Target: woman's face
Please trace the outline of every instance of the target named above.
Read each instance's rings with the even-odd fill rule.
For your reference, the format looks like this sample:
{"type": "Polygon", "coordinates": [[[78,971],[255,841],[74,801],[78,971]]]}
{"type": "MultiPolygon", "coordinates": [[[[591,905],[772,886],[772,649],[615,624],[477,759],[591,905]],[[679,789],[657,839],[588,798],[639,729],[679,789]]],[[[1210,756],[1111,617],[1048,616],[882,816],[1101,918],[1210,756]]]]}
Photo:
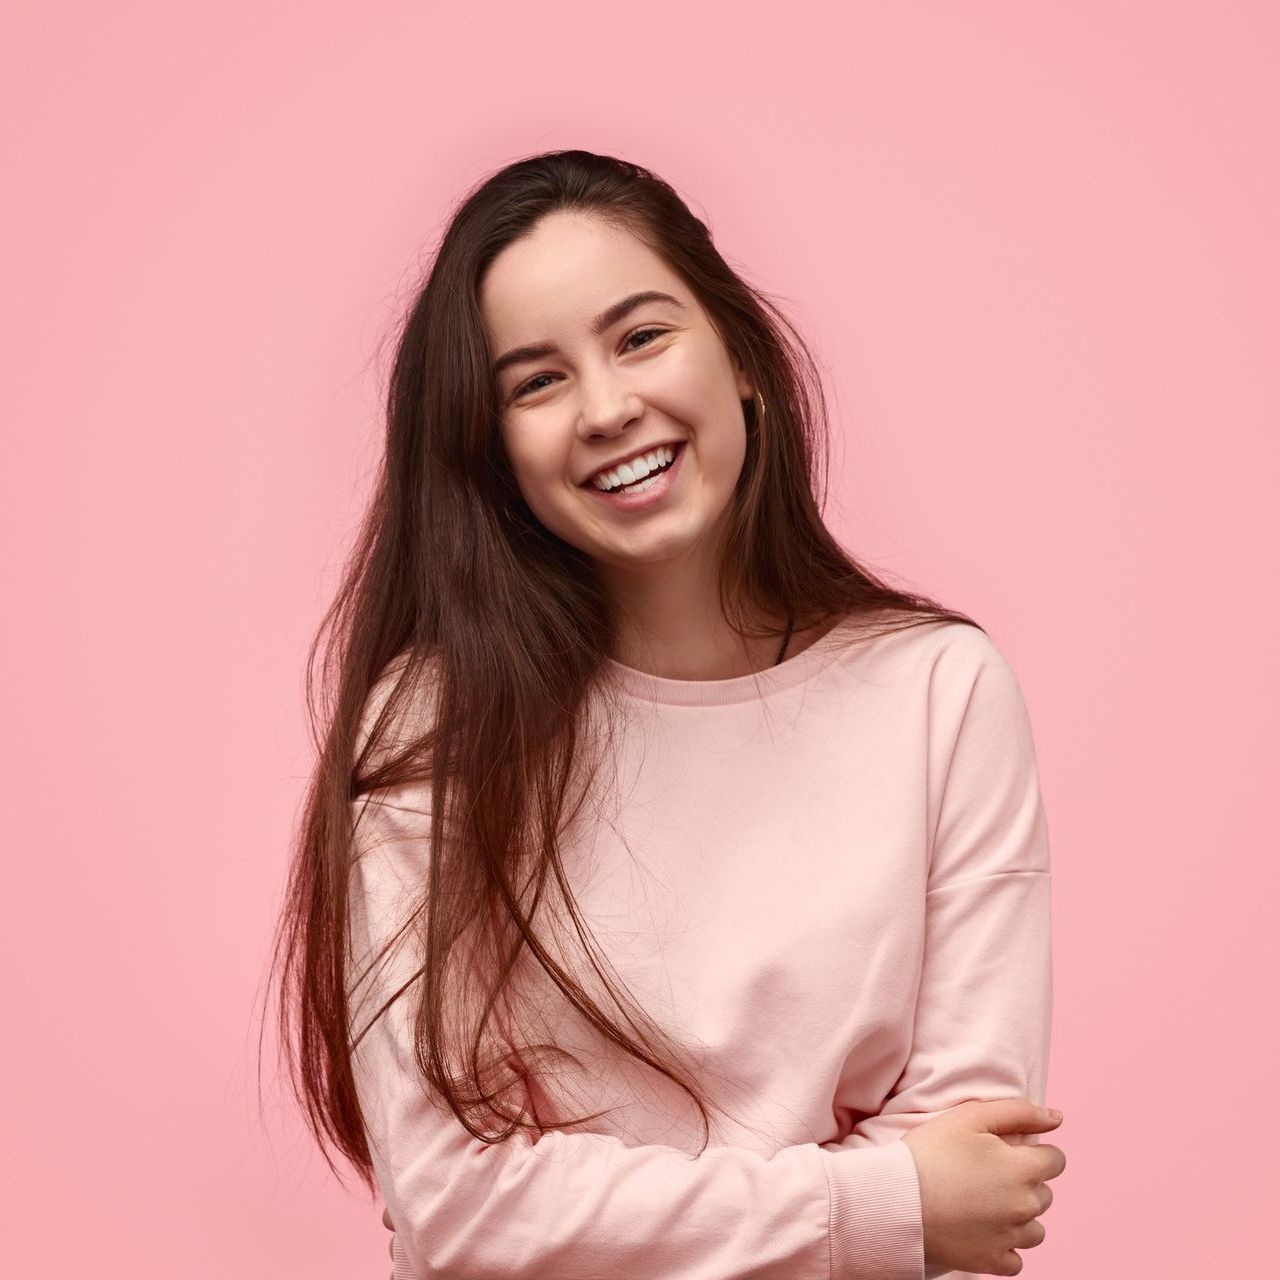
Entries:
{"type": "MultiPolygon", "coordinates": [[[[625,570],[715,551],[714,535],[728,510],[745,454],[744,402],[754,391],[689,290],[661,258],[631,234],[583,213],[551,214],[495,258],[482,281],[480,300],[501,407],[503,444],[524,499],[541,524],[603,565],[625,570]],[[599,471],[666,445],[650,463],[662,467],[675,452],[668,474],[649,479],[646,490],[609,498],[592,481],[599,471]],[[648,291],[669,295],[670,300],[652,299],[621,308],[631,296],[648,291]]],[[[641,482],[634,471],[612,474],[611,481],[641,482]]]]}

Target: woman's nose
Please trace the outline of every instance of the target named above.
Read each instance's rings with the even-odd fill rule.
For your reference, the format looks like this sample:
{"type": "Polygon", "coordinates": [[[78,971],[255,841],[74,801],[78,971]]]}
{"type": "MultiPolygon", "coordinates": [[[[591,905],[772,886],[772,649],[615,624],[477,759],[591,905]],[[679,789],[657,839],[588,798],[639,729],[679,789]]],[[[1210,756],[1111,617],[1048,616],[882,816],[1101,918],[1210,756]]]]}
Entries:
{"type": "Polygon", "coordinates": [[[582,386],[579,428],[583,435],[616,435],[641,414],[644,408],[640,397],[616,378],[598,377],[582,386]]]}

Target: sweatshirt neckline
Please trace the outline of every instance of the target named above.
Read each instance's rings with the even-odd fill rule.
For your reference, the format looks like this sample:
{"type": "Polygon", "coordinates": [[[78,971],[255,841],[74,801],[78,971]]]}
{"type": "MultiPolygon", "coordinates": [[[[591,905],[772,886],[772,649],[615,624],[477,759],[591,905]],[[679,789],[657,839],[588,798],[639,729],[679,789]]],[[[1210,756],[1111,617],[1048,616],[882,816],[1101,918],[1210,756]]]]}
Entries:
{"type": "Polygon", "coordinates": [[[848,620],[843,618],[817,640],[799,653],[775,666],[741,676],[721,679],[697,680],[663,677],[623,664],[606,655],[604,669],[627,694],[646,701],[684,706],[729,704],[761,699],[783,690],[795,687],[833,662],[843,649],[848,620]]]}

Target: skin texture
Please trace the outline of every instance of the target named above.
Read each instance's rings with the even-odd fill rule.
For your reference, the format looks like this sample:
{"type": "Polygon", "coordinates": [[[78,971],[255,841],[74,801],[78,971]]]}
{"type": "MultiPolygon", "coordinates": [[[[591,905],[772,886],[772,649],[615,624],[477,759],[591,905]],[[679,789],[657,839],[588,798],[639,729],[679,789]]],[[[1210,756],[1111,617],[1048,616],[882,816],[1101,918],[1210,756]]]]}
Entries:
{"type": "MultiPolygon", "coordinates": [[[[583,212],[551,214],[495,258],[481,284],[480,305],[492,357],[527,344],[554,342],[560,353],[511,366],[500,373],[503,445],[523,496],[540,523],[596,561],[619,615],[619,660],[658,675],[681,679],[717,679],[752,673],[773,662],[779,642],[767,639],[749,648],[724,624],[715,603],[715,553],[747,446],[743,405],[755,390],[681,277],[636,237],[583,212]],[[659,508],[645,512],[614,512],[579,486],[593,471],[638,447],[678,440],[687,442],[676,490],[659,508]],[[645,303],[600,334],[593,334],[590,321],[608,306],[641,289],[666,292],[685,305],[645,303]]],[[[787,650],[792,657],[813,637],[796,637],[787,650]]]]}

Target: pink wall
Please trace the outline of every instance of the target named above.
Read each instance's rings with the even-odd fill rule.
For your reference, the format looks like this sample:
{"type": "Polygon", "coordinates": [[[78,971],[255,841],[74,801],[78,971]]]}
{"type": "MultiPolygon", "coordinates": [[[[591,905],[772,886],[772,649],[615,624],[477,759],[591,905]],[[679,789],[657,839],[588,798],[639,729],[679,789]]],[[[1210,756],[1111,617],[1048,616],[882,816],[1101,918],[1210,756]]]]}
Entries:
{"type": "Polygon", "coordinates": [[[301,712],[301,661],[365,490],[377,441],[380,341],[455,197],[500,163],[547,147],[584,146],[649,163],[705,211],[725,253],[785,302],[826,363],[838,436],[829,519],[862,558],[979,618],[1018,668],[1036,728],[1055,856],[1055,1049],[1049,1089],[1069,1163],[1028,1268],[1048,1277],[1260,1275],[1274,1195],[1274,1030],[1257,1013],[1275,978],[1274,752],[1277,637],[1275,507],[1280,198],[1276,160],[1280,31],[1272,5],[1119,3],[689,6],[180,5],[136,2],[10,12],[4,42],[6,455],[1,508],[6,528],[8,806],[3,874],[8,1017],[5,1271],[13,1276],[350,1280],[389,1272],[380,1210],[334,1182],[268,1072],[261,1116],[253,1066],[269,935],[310,752],[301,712]]]}

